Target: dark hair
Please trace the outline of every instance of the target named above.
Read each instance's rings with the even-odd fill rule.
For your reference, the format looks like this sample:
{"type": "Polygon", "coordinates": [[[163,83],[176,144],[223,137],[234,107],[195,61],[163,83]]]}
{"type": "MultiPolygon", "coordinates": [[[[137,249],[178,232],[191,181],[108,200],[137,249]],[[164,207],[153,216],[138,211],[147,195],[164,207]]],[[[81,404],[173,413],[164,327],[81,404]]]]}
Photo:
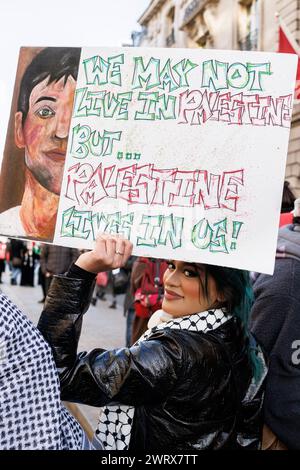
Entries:
{"type": "Polygon", "coordinates": [[[296,198],[289,186],[290,186],[290,183],[286,180],[284,183],[282,198],[281,211],[281,213],[286,213],[291,212],[294,208],[294,202],[296,198]]]}
{"type": "Polygon", "coordinates": [[[200,275],[200,265],[199,268],[199,277],[203,292],[207,299],[209,299],[208,284],[208,276],[210,275],[214,280],[216,284],[217,292],[222,295],[222,301],[213,307],[218,308],[222,308],[226,312],[238,317],[241,321],[245,335],[248,339],[248,349],[249,359],[253,369],[253,375],[257,381],[261,374],[261,363],[257,356],[257,352],[255,348],[253,349],[253,342],[250,337],[251,337],[248,325],[251,309],[253,302],[253,293],[250,281],[249,272],[237,269],[211,265],[201,265],[201,272],[203,273],[202,267],[205,266],[205,274],[204,281],[201,279],[204,277],[200,275]]]}
{"type": "Polygon", "coordinates": [[[222,294],[223,299],[217,307],[224,308],[229,312],[233,312],[240,304],[245,294],[245,290],[249,283],[246,272],[238,269],[224,267],[211,265],[205,265],[205,277],[204,282],[200,279],[204,294],[207,299],[209,295],[208,288],[208,275],[211,275],[215,281],[218,293],[222,294]]]}
{"type": "Polygon", "coordinates": [[[65,77],[65,82],[70,75],[77,81],[78,68],[80,58],[81,48],[71,48],[49,47],[44,49],[38,54],[36,56],[28,66],[22,78],[20,86],[18,101],[17,110],[22,112],[22,123],[24,124],[29,108],[29,98],[32,91],[35,86],[44,80],[49,76],[49,83],[60,80],[63,77],[65,77]]]}

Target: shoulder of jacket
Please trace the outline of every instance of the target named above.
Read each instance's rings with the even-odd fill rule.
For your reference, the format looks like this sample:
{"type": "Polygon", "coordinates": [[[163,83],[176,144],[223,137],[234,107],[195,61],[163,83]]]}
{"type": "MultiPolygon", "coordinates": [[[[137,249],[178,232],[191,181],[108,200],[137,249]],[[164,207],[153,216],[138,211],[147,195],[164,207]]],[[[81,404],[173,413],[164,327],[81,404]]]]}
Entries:
{"type": "Polygon", "coordinates": [[[156,340],[167,343],[167,342],[172,343],[179,349],[181,350],[183,355],[186,355],[191,358],[191,354],[193,353],[197,355],[199,360],[203,353],[207,354],[210,350],[214,355],[215,351],[215,341],[208,335],[202,331],[192,331],[184,329],[175,329],[166,327],[168,328],[158,329],[152,332],[148,339],[149,340],[156,340]]]}

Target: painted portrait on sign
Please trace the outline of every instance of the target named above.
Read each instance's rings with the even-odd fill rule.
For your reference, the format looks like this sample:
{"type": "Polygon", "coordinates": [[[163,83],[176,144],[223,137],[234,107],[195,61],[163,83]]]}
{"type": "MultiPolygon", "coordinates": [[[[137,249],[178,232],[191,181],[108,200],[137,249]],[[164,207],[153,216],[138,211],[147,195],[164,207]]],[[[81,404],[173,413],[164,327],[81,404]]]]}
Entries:
{"type": "Polygon", "coordinates": [[[80,57],[81,48],[67,48],[53,47],[44,49],[30,48],[22,48],[20,54],[10,120],[1,172],[0,193],[1,199],[0,232],[5,235],[34,238],[49,241],[53,240],[61,186],[63,175],[72,110],[80,57]]]}

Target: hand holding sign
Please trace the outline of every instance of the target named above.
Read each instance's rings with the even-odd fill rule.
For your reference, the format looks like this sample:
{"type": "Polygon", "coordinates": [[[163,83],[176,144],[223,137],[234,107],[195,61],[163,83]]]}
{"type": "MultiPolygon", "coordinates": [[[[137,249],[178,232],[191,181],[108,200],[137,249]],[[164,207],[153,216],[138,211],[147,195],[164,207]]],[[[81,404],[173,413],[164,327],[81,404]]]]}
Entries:
{"type": "Polygon", "coordinates": [[[75,264],[81,268],[92,273],[96,273],[114,269],[124,266],[131,255],[133,246],[130,241],[119,236],[115,236],[107,234],[102,234],[97,237],[94,249],[81,255],[78,259],[75,264]]]}

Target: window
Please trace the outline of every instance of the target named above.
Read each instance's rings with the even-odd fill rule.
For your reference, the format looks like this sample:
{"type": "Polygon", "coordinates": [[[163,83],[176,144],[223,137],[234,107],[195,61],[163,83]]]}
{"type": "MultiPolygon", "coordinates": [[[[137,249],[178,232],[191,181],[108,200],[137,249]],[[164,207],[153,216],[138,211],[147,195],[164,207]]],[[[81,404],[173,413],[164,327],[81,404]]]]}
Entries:
{"type": "Polygon", "coordinates": [[[172,7],[169,11],[167,15],[167,26],[166,45],[167,47],[171,47],[175,42],[174,24],[175,14],[175,7],[172,7]]]}
{"type": "Polygon", "coordinates": [[[257,50],[258,46],[259,15],[259,0],[243,0],[239,2],[238,23],[238,45],[241,50],[257,50]]]}

